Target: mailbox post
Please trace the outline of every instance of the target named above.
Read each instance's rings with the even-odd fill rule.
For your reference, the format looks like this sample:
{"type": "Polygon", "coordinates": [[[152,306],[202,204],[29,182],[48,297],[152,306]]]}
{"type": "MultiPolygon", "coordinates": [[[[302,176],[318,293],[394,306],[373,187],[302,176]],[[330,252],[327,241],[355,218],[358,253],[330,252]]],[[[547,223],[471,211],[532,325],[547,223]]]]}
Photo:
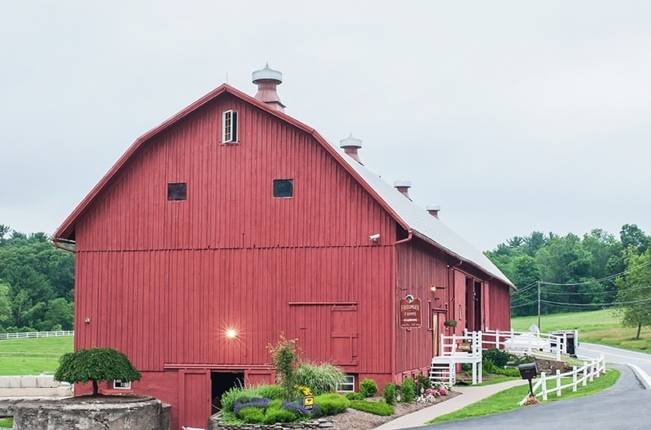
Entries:
{"type": "Polygon", "coordinates": [[[529,383],[530,393],[530,397],[534,397],[533,389],[532,384],[532,380],[538,375],[538,370],[535,362],[533,363],[527,363],[519,365],[518,369],[521,375],[522,379],[527,379],[529,383]]]}

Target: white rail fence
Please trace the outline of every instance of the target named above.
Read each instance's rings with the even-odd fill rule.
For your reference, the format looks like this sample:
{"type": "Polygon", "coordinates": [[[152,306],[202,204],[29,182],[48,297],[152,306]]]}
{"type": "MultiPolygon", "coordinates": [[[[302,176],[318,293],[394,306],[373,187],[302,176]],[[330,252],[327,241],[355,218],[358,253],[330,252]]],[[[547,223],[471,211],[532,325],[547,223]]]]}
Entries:
{"type": "MultiPolygon", "coordinates": [[[[571,388],[573,392],[577,391],[579,385],[586,386],[588,382],[592,382],[596,378],[605,373],[606,369],[604,355],[587,362],[582,367],[573,366],[572,370],[562,373],[558,370],[553,375],[548,375],[543,371],[537,381],[533,386],[533,392],[536,397],[542,397],[543,402],[547,400],[550,394],[554,394],[558,397],[562,397],[562,391],[571,388]],[[571,379],[570,381],[563,383],[564,378],[571,379]]],[[[529,396],[528,393],[519,404],[523,404],[529,396]]]]}
{"type": "Polygon", "coordinates": [[[526,332],[491,330],[487,330],[482,333],[482,344],[490,347],[507,350],[513,353],[527,354],[538,353],[544,353],[553,355],[556,360],[560,360],[562,354],[567,354],[568,333],[557,334],[559,335],[535,332],[526,332]]]}
{"type": "Polygon", "coordinates": [[[31,332],[3,333],[0,333],[0,340],[14,339],[35,338],[51,337],[74,336],[74,331],[62,331],[53,331],[31,332]]]}

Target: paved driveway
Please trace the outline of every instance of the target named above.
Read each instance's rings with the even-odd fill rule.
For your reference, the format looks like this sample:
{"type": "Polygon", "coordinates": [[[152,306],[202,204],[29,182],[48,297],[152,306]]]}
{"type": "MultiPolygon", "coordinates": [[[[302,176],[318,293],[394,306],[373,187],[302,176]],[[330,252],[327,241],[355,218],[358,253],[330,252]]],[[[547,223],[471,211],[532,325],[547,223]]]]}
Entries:
{"type": "Polygon", "coordinates": [[[595,356],[602,354],[605,356],[607,363],[611,363],[630,364],[636,366],[638,372],[642,373],[641,377],[646,383],[647,389],[651,389],[651,354],[637,352],[601,345],[586,343],[582,343],[577,351],[580,356],[595,356]]]}
{"type": "Polygon", "coordinates": [[[617,366],[622,375],[614,387],[596,395],[560,401],[516,410],[511,412],[445,424],[441,424],[419,427],[423,429],[444,430],[517,430],[523,429],[532,430],[634,430],[651,429],[651,390],[645,390],[628,366],[617,366]]]}

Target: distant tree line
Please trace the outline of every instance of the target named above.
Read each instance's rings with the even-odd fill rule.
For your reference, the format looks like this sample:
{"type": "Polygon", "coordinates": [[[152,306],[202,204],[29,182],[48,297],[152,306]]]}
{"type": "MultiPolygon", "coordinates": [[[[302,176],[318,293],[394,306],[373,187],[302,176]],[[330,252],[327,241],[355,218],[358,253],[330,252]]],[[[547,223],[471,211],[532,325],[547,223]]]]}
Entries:
{"type": "MultiPolygon", "coordinates": [[[[498,245],[496,249],[486,252],[487,256],[506,274],[519,289],[512,294],[512,316],[537,314],[537,281],[544,281],[541,287],[542,313],[547,313],[601,309],[603,304],[634,302],[639,309],[632,313],[639,316],[648,311],[647,324],[651,323],[651,301],[639,302],[651,298],[651,275],[651,237],[634,224],[625,224],[617,236],[596,228],[581,237],[574,234],[562,236],[551,233],[534,232],[524,237],[516,236],[498,245]],[[625,273],[619,276],[611,276],[619,273],[625,273]],[[643,271],[648,266],[648,271],[643,271]]],[[[616,306],[625,314],[632,306],[616,306]]],[[[630,324],[637,320],[629,315],[630,324]]]]}
{"type": "Polygon", "coordinates": [[[73,326],[73,317],[74,257],[72,253],[55,248],[45,233],[36,233],[28,235],[15,231],[5,225],[0,225],[0,332],[29,331],[70,330],[73,326]]]}

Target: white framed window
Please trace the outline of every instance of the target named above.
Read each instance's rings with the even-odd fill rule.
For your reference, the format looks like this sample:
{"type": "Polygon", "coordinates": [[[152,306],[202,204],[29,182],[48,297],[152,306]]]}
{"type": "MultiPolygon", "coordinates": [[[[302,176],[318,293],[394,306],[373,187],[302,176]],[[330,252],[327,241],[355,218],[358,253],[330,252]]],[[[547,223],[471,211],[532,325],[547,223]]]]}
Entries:
{"type": "Polygon", "coordinates": [[[120,380],[113,380],[113,388],[117,390],[130,390],[131,388],[131,382],[129,381],[124,381],[124,382],[120,380]]]}
{"type": "Polygon", "coordinates": [[[337,385],[337,387],[336,391],[339,392],[344,392],[346,393],[355,391],[355,375],[345,375],[344,378],[344,382],[341,383],[337,385]]]}
{"type": "Polygon", "coordinates": [[[238,140],[238,115],[237,111],[232,110],[228,110],[223,112],[222,117],[222,143],[236,143],[238,140]]]}

